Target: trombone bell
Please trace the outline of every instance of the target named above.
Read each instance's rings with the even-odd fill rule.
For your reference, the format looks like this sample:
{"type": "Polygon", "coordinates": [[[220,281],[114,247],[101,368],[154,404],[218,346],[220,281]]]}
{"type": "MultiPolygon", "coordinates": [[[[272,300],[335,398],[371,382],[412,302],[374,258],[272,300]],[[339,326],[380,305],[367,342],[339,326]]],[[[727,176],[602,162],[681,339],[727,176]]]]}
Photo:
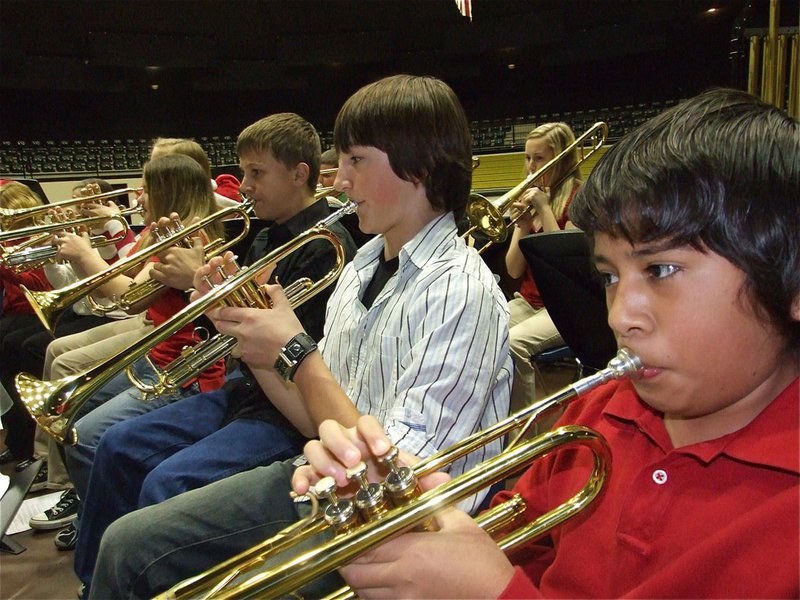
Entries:
{"type": "Polygon", "coordinates": [[[15,379],[15,385],[20,397],[28,411],[42,429],[56,439],[59,443],[73,445],[77,443],[77,434],[71,424],[83,402],[77,403],[70,403],[69,398],[77,387],[80,375],[69,376],[55,381],[41,381],[27,373],[19,373],[15,379]]]}

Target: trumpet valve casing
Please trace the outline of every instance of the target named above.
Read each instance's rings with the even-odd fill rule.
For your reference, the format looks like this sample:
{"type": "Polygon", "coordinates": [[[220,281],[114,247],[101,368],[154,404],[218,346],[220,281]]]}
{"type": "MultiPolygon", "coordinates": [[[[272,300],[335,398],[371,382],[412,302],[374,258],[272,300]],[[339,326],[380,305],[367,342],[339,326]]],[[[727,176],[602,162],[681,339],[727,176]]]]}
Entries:
{"type": "Polygon", "coordinates": [[[324,515],[325,521],[333,528],[336,533],[343,533],[355,529],[360,523],[359,515],[352,501],[345,499],[339,499],[336,493],[337,487],[335,480],[331,477],[324,477],[315,484],[313,491],[314,495],[329,500],[329,505],[325,508],[324,515]]]}
{"type": "Polygon", "coordinates": [[[366,479],[367,469],[365,462],[361,462],[353,468],[347,470],[347,475],[348,479],[358,483],[360,488],[355,494],[354,499],[356,506],[365,522],[379,518],[389,510],[391,506],[384,492],[383,486],[378,483],[371,483],[366,479]]]}

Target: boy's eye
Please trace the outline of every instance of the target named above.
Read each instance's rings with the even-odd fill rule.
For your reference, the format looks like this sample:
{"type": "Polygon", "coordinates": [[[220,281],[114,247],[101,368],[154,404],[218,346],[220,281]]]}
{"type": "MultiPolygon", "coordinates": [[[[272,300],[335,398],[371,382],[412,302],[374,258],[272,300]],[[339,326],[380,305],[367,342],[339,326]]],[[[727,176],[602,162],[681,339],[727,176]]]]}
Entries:
{"type": "Polygon", "coordinates": [[[604,287],[608,287],[618,282],[618,278],[615,274],[604,272],[597,271],[597,275],[601,282],[604,287]]]}
{"type": "Polygon", "coordinates": [[[651,276],[657,279],[661,279],[666,278],[672,275],[680,270],[678,266],[671,264],[657,264],[646,267],[651,276]]]}

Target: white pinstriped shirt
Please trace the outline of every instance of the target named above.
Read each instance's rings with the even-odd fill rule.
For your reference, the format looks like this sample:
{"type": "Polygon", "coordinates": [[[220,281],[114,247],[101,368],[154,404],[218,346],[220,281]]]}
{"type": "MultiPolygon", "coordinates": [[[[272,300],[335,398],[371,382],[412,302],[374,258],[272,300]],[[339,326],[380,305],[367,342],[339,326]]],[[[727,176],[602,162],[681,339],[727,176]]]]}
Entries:
{"type": "MultiPolygon", "coordinates": [[[[424,458],[508,416],[513,369],[508,340],[508,305],[493,275],[478,254],[458,236],[452,212],[433,220],[400,250],[398,270],[389,280],[368,311],[359,300],[376,270],[384,244],[381,235],[366,243],[344,270],[327,305],[325,335],[320,345],[324,361],[361,414],[372,414],[382,422],[390,439],[401,449],[424,458]]],[[[500,440],[453,464],[449,472],[455,476],[501,451],[500,440]]]]}

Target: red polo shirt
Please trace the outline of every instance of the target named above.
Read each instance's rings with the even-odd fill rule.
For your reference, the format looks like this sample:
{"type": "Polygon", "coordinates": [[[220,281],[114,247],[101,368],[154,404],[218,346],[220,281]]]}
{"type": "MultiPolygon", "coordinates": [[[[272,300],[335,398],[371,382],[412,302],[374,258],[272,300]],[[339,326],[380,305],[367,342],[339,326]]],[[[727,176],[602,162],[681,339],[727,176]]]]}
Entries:
{"type": "MultiPolygon", "coordinates": [[[[552,533],[551,544],[531,544],[510,556],[517,569],[501,598],[566,597],[638,597],[649,598],[724,597],[797,598],[800,594],[800,441],[798,436],[800,380],[796,380],[745,428],[720,438],[675,450],[672,445],[660,415],[639,400],[630,382],[613,382],[572,403],[558,423],[587,425],[604,435],[612,450],[612,467],[604,491],[593,505],[552,533]]],[[[512,492],[499,493],[492,504],[517,492],[527,498],[529,521],[568,498],[585,485],[592,458],[588,449],[563,450],[538,462],[523,475],[512,492]]]]}

